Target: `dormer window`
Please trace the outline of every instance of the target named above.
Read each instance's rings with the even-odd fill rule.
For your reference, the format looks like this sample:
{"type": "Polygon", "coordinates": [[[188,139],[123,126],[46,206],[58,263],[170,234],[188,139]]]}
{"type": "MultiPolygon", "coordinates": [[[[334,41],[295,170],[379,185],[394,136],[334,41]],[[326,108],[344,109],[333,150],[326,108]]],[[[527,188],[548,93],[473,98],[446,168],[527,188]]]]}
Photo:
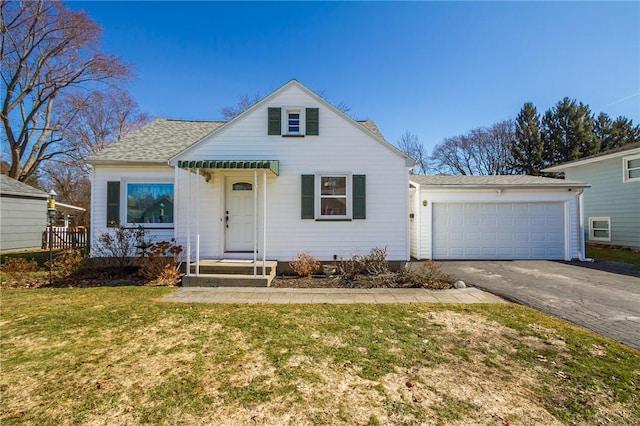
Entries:
{"type": "Polygon", "coordinates": [[[301,127],[301,109],[287,109],[286,114],[286,130],[285,134],[293,135],[297,135],[302,134],[301,127]]]}
{"type": "Polygon", "coordinates": [[[268,135],[277,135],[294,137],[315,136],[319,135],[319,108],[289,107],[268,107],[268,135]]]}

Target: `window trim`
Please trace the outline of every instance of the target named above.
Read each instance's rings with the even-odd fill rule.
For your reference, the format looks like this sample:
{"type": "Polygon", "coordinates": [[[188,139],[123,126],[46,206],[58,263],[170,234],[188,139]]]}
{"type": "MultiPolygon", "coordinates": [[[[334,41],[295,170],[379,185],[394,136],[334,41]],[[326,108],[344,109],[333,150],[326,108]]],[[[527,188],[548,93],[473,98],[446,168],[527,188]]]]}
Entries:
{"type": "Polygon", "coordinates": [[[611,241],[611,217],[589,217],[589,241],[611,241]],[[593,223],[597,221],[602,221],[607,222],[607,227],[606,231],[608,232],[608,237],[595,237],[595,231],[602,231],[606,229],[602,228],[594,228],[593,223]]]}
{"type": "Polygon", "coordinates": [[[282,108],[281,131],[282,136],[304,136],[306,131],[306,111],[305,107],[301,106],[286,106],[282,108]],[[299,132],[289,132],[289,113],[299,113],[299,132]]]}
{"type": "Polygon", "coordinates": [[[161,229],[173,229],[175,226],[176,212],[177,206],[175,202],[176,186],[174,180],[156,179],[151,180],[147,179],[140,180],[138,179],[123,179],[121,182],[121,194],[120,198],[121,204],[120,215],[123,225],[127,227],[132,227],[143,226],[144,228],[161,229]],[[151,223],[132,223],[128,222],[128,215],[127,211],[128,205],[128,190],[129,184],[145,184],[149,185],[158,184],[169,184],[173,186],[173,222],[151,223]],[[122,190],[122,185],[125,188],[122,190]]]}
{"type": "Polygon", "coordinates": [[[640,155],[633,155],[631,156],[623,157],[623,181],[624,183],[633,182],[640,182],[640,177],[634,178],[630,178],[629,175],[629,171],[632,170],[640,170],[640,167],[635,167],[630,169],[628,166],[630,161],[636,160],[640,160],[640,155]]]}
{"type": "Polygon", "coordinates": [[[317,195],[314,200],[315,212],[315,219],[318,221],[339,221],[352,220],[352,206],[353,202],[352,179],[352,173],[338,172],[319,172],[315,174],[315,185],[314,190],[317,195]],[[340,177],[345,178],[346,193],[344,197],[345,201],[346,211],[346,215],[328,215],[322,214],[322,192],[321,183],[323,177],[340,177]]]}

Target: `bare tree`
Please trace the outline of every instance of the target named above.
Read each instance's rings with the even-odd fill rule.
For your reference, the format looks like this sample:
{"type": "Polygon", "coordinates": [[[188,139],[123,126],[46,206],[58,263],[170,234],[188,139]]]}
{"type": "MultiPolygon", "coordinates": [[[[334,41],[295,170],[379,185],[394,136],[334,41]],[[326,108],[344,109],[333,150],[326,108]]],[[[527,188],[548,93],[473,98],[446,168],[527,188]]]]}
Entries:
{"type": "Polygon", "coordinates": [[[257,92],[253,95],[250,95],[247,93],[240,95],[240,96],[236,104],[223,107],[219,110],[225,120],[230,120],[239,115],[260,101],[262,98],[261,94],[257,92]]]}
{"type": "Polygon", "coordinates": [[[0,6],[0,25],[2,33],[0,44],[1,72],[3,85],[1,119],[10,157],[9,176],[23,181],[35,172],[43,161],[53,159],[69,150],[61,143],[63,130],[76,113],[73,109],[63,109],[61,100],[75,89],[94,87],[98,84],[109,84],[129,77],[131,71],[115,57],[104,54],[99,47],[100,27],[82,12],[72,12],[60,2],[39,0],[32,2],[1,1],[0,6]]]}
{"type": "Polygon", "coordinates": [[[416,161],[416,166],[411,171],[412,174],[420,175],[424,175],[428,173],[429,159],[426,148],[419,140],[416,135],[407,130],[401,137],[398,142],[398,146],[400,150],[416,161]]]}
{"type": "MultiPolygon", "coordinates": [[[[148,114],[141,112],[137,103],[128,92],[120,88],[113,88],[104,92],[95,91],[86,96],[81,93],[77,92],[65,98],[64,102],[66,109],[75,111],[75,115],[62,132],[63,142],[69,148],[68,155],[74,162],[84,163],[90,155],[103,149],[122,138],[129,133],[141,127],[149,122],[148,114]]],[[[67,161],[63,157],[60,161],[67,161]]]]}
{"type": "Polygon", "coordinates": [[[431,158],[434,167],[437,172],[445,174],[466,175],[489,175],[514,174],[511,157],[511,148],[514,139],[515,127],[512,119],[496,123],[487,129],[483,127],[474,129],[463,135],[445,139],[442,144],[437,145],[434,149],[431,158]]]}
{"type": "Polygon", "coordinates": [[[88,96],[76,93],[65,98],[66,107],[77,112],[62,133],[63,139],[60,143],[69,147],[68,152],[44,163],[40,170],[39,179],[42,187],[55,190],[60,201],[85,208],[87,213],[77,216],[79,223],[87,224],[90,207],[90,176],[86,161],[90,155],[103,149],[150,121],[148,115],[141,112],[135,100],[123,89],[112,89],[106,92],[93,92],[88,96]]]}

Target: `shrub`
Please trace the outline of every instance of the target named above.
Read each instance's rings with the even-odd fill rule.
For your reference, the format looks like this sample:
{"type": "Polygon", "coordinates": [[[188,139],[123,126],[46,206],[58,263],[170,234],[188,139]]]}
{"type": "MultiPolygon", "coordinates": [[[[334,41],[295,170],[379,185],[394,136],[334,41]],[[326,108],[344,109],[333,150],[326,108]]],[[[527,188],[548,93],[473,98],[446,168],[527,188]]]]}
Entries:
{"type": "Polygon", "coordinates": [[[39,269],[37,262],[33,259],[29,260],[22,258],[5,258],[5,260],[1,266],[1,270],[6,274],[15,279],[24,277],[26,275],[33,272],[37,272],[39,269]]]}
{"type": "Polygon", "coordinates": [[[96,244],[93,250],[93,254],[98,257],[108,258],[117,268],[124,268],[130,265],[132,257],[136,255],[136,252],[140,246],[148,246],[147,237],[147,231],[141,226],[134,228],[129,228],[119,225],[115,229],[103,233],[99,236],[96,244]]]}
{"type": "Polygon", "coordinates": [[[139,267],[138,274],[150,280],[150,284],[155,285],[176,285],[181,276],[180,267],[181,265],[180,256],[183,251],[182,246],[176,244],[175,239],[172,238],[171,241],[163,241],[151,244],[145,249],[146,257],[134,258],[134,263],[139,267]]]}
{"type": "Polygon", "coordinates": [[[365,258],[356,252],[348,259],[344,259],[341,255],[340,260],[338,267],[338,272],[342,280],[346,281],[350,281],[355,279],[357,275],[361,274],[365,267],[365,258]]]}
{"type": "MultiPolygon", "coordinates": [[[[63,251],[53,260],[52,275],[56,280],[62,280],[79,271],[85,258],[83,250],[79,249],[71,249],[63,251]]],[[[48,267],[49,262],[46,262],[46,266],[48,267]]]]}
{"type": "Polygon", "coordinates": [[[295,258],[290,264],[293,271],[300,277],[306,277],[310,276],[316,272],[320,268],[320,264],[319,260],[305,253],[298,253],[295,258]]]}
{"type": "Polygon", "coordinates": [[[362,259],[364,264],[364,269],[371,275],[375,276],[389,273],[388,261],[387,260],[386,247],[382,248],[378,247],[371,248],[370,254],[362,259]]]}
{"type": "Polygon", "coordinates": [[[427,260],[416,266],[399,271],[398,281],[404,281],[409,286],[426,288],[431,289],[446,289],[451,288],[450,279],[448,275],[442,273],[438,264],[431,260],[427,260]]]}

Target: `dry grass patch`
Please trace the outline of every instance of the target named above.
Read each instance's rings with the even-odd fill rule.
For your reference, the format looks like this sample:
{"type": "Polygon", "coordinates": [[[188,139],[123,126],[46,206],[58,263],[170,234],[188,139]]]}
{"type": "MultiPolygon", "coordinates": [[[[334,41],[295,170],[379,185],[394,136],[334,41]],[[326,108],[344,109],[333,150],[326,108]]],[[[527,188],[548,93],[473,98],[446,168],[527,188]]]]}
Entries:
{"type": "Polygon", "coordinates": [[[495,425],[518,424],[637,424],[640,420],[640,356],[638,352],[563,322],[515,305],[306,305],[302,306],[184,305],[158,302],[171,289],[127,287],[104,289],[55,289],[1,292],[0,383],[0,423],[5,424],[214,424],[225,425],[424,424],[495,425]]]}

